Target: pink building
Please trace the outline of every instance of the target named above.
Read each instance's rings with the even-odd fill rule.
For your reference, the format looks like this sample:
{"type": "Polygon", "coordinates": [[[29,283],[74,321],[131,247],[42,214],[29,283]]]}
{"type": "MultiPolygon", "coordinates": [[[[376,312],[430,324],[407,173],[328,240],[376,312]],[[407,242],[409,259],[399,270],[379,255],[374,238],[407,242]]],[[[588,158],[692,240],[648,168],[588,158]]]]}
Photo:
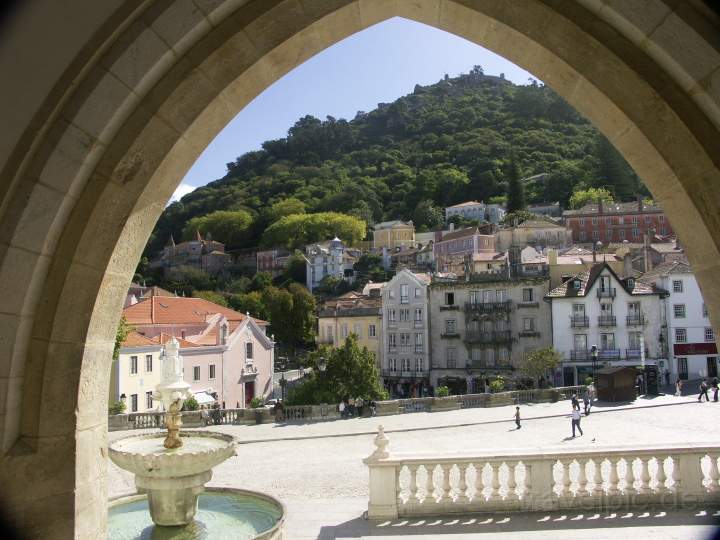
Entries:
{"type": "Polygon", "coordinates": [[[491,234],[481,234],[480,230],[476,227],[471,227],[451,232],[445,235],[438,241],[434,245],[434,254],[438,271],[443,272],[452,271],[448,269],[455,261],[462,260],[467,256],[471,257],[478,254],[491,254],[496,258],[495,241],[495,235],[491,234]]]}
{"type": "Polygon", "coordinates": [[[163,297],[153,296],[126,308],[123,313],[129,324],[133,325],[138,333],[162,345],[174,335],[180,342],[180,351],[184,364],[184,377],[194,393],[205,392],[215,396],[222,407],[246,407],[254,397],[268,398],[272,391],[272,377],[274,369],[274,343],[266,334],[267,323],[199,298],[163,297]]]}

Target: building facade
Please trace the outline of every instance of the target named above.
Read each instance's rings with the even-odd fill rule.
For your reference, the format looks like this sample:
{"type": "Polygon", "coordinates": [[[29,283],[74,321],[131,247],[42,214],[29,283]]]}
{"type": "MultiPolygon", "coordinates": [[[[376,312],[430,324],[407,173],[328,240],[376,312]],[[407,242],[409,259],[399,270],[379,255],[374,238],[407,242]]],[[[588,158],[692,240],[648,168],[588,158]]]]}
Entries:
{"type": "Polygon", "coordinates": [[[117,360],[113,361],[111,372],[109,398],[110,403],[122,401],[126,404],[126,413],[154,411],[158,409],[158,403],[154,402],[152,394],[162,378],[160,359],[162,348],[161,344],[131,330],[127,336],[120,348],[117,360]]]}
{"type": "Polygon", "coordinates": [[[482,202],[474,201],[468,201],[445,208],[445,217],[446,221],[455,216],[470,220],[486,221],[496,225],[500,223],[504,217],[506,212],[502,205],[496,204],[486,204],[482,202]]]}
{"type": "Polygon", "coordinates": [[[667,364],[661,337],[664,320],[664,304],[662,299],[666,293],[662,290],[631,278],[620,279],[608,264],[596,264],[587,271],[574,276],[548,293],[546,298],[552,305],[553,346],[562,356],[563,360],[556,374],[554,383],[558,386],[582,384],[593,372],[592,346],[597,346],[597,360],[594,367],[613,366],[640,366],[644,360],[646,364],[657,365],[662,372],[667,364]]]}
{"type": "Polygon", "coordinates": [[[369,295],[350,292],[338,298],[327,301],[318,312],[318,333],[316,339],[317,343],[337,347],[343,346],[349,334],[355,334],[361,347],[365,347],[375,356],[377,368],[382,369],[383,342],[382,307],[381,288],[371,288],[369,295]]]}
{"type": "Polygon", "coordinates": [[[524,357],[528,352],[550,345],[552,341],[550,306],[542,300],[548,291],[548,281],[543,278],[509,279],[483,279],[474,275],[469,281],[461,280],[434,278],[430,288],[429,301],[431,356],[431,382],[432,386],[447,385],[456,393],[484,391],[486,383],[497,375],[513,381],[521,378],[520,371],[524,357]]]}
{"type": "Polygon", "coordinates": [[[466,256],[472,257],[475,254],[496,254],[495,243],[495,236],[491,234],[481,234],[477,227],[471,227],[463,229],[457,230],[444,235],[442,239],[434,244],[434,253],[437,271],[442,272],[450,272],[449,267],[463,261],[466,256]]]}
{"type": "Polygon", "coordinates": [[[175,244],[174,239],[171,234],[168,242],[158,257],[150,261],[150,268],[162,268],[165,273],[169,274],[184,267],[190,267],[202,270],[212,275],[220,274],[232,264],[232,257],[225,252],[225,245],[212,239],[208,233],[204,239],[198,230],[196,232],[195,239],[175,244]]]}
{"type": "Polygon", "coordinates": [[[664,299],[667,328],[664,343],[668,345],[669,366],[670,378],[673,382],[678,379],[684,380],[718,376],[718,354],[714,331],[709,319],[703,298],[692,269],[687,261],[675,261],[665,262],[638,279],[665,290],[669,293],[664,299]]]}
{"type": "Polygon", "coordinates": [[[385,248],[389,250],[394,250],[397,248],[411,248],[416,247],[415,234],[415,229],[412,221],[405,222],[398,220],[376,223],[373,228],[373,249],[378,250],[385,248]]]}
{"type": "Polygon", "coordinates": [[[314,291],[326,276],[334,276],[352,283],[354,279],[353,267],[360,255],[359,250],[348,249],[339,238],[335,238],[328,242],[308,245],[305,250],[306,270],[306,286],[310,292],[314,291]]]}
{"type": "Polygon", "coordinates": [[[428,302],[428,287],[431,277],[427,274],[418,274],[403,268],[390,280],[382,290],[382,338],[383,342],[382,363],[382,376],[385,385],[393,397],[420,397],[427,394],[429,383],[429,339],[427,306],[428,302]]]}
{"type": "Polygon", "coordinates": [[[615,242],[641,242],[645,233],[652,229],[663,237],[675,234],[670,224],[659,206],[646,204],[640,200],[636,202],[620,203],[609,203],[600,201],[596,204],[589,204],[577,210],[566,210],[563,214],[566,226],[572,231],[573,241],[582,243],[600,241],[604,243],[615,242]]]}
{"type": "Polygon", "coordinates": [[[562,225],[542,220],[528,220],[516,226],[501,229],[497,231],[495,247],[499,251],[506,251],[513,247],[518,247],[523,248],[529,246],[537,247],[538,249],[551,248],[564,248],[572,245],[572,232],[562,225]]]}
{"type": "Polygon", "coordinates": [[[266,272],[272,275],[273,278],[282,275],[287,267],[288,261],[292,253],[290,250],[283,248],[274,248],[276,249],[258,251],[256,254],[257,268],[257,272],[266,272]]]}

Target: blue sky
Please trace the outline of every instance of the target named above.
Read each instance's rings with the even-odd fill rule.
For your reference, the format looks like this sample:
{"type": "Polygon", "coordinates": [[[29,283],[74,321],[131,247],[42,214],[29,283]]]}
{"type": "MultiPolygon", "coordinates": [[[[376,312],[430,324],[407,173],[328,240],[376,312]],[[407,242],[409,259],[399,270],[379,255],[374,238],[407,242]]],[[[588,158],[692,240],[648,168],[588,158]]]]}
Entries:
{"type": "Polygon", "coordinates": [[[248,151],[258,149],[263,141],[283,137],[296,120],[307,114],[323,119],[327,116],[352,119],[358,111],[371,111],[381,102],[390,102],[413,91],[415,83],[425,85],[435,83],[447,73],[451,76],[467,72],[476,64],[481,65],[487,74],[504,74],[507,79],[519,84],[526,84],[531,74],[499,56],[462,38],[423,24],[399,18],[394,18],[373,26],[328,48],[282,77],[249,104],[219,133],[183,179],[173,199],[223,176],[226,171],[225,164],[248,151]]]}

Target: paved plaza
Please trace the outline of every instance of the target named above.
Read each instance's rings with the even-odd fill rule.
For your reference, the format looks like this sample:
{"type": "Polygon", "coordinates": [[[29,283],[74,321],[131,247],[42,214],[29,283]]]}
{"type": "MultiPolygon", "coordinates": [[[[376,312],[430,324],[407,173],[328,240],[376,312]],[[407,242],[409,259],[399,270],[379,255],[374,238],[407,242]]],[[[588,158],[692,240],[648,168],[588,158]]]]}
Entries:
{"type": "MultiPolygon", "coordinates": [[[[440,519],[417,518],[372,524],[361,517],[367,508],[368,472],[362,461],[374,448],[372,440],[379,423],[385,426],[392,452],[451,453],[509,449],[547,450],[552,447],[591,448],[598,445],[653,444],[688,442],[718,443],[717,417],[720,413],[720,403],[698,403],[694,397],[659,396],[621,405],[598,405],[582,422],[584,436],[570,439],[569,401],[521,406],[523,426],[516,431],[513,420],[514,407],[424,413],[300,424],[244,426],[218,426],[211,429],[234,435],[239,440],[238,455],[217,467],[210,485],[247,488],[266,492],[279,498],[287,507],[286,537],[292,539],[329,538],[386,538],[407,535],[417,539],[447,537],[456,540],[489,532],[500,537],[555,538],[572,534],[572,538],[610,538],[625,533],[644,538],[708,538],[717,508],[702,508],[610,514],[578,513],[482,515],[440,519]]],[[[131,475],[110,464],[110,497],[132,493],[136,490],[131,475]]],[[[132,433],[116,432],[110,434],[111,441],[132,433]]]]}

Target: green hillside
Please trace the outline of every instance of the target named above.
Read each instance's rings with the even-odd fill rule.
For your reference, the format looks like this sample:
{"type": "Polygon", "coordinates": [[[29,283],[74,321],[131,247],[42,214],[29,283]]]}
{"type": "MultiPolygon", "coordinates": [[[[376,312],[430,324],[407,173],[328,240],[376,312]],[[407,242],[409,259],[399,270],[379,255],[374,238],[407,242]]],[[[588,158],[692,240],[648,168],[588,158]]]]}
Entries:
{"type": "Polygon", "coordinates": [[[239,224],[227,238],[216,238],[235,248],[258,246],[267,227],[284,215],[299,213],[339,212],[359,217],[369,224],[388,219],[413,219],[419,229],[438,227],[443,207],[470,199],[488,200],[506,195],[512,156],[524,178],[547,173],[525,184],[526,203],[561,200],[564,204],[574,189],[605,185],[621,201],[645,191],[630,168],[599,133],[549,88],[535,83],[520,87],[500,77],[485,76],[478,66],[469,73],[427,86],[416,86],[414,92],[368,112],[358,112],[351,121],[329,117],[322,120],[307,115],[289,129],[287,137],[263,143],[262,150],[246,153],[227,165],[227,174],[170,205],[161,216],[145,253],[155,253],[166,241],[171,232],[177,239],[204,222],[202,217],[218,210],[233,211],[234,222],[239,224]]]}

